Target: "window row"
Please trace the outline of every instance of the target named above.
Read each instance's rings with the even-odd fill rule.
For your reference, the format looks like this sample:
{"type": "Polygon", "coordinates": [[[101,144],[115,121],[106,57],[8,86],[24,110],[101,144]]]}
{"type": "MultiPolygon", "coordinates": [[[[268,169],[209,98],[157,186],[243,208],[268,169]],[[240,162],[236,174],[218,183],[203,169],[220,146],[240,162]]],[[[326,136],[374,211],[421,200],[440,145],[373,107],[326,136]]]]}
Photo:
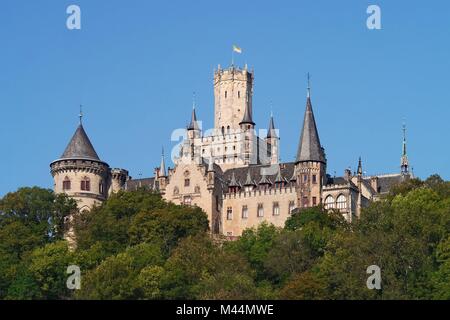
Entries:
{"type": "MultiPolygon", "coordinates": [[[[83,191],[91,191],[91,182],[89,178],[88,177],[84,177],[80,182],[80,190],[83,191]]],[[[62,187],[63,191],[68,191],[72,189],[72,181],[67,177],[66,176],[62,183],[62,187]]],[[[103,194],[104,192],[104,187],[103,183],[99,183],[98,193],[103,194]]]]}
{"type": "MultiPolygon", "coordinates": [[[[278,202],[274,202],[272,205],[272,215],[275,216],[279,216],[281,211],[280,210],[280,206],[278,202]]],[[[241,218],[246,220],[249,216],[249,210],[247,205],[243,205],[241,211],[241,218]]],[[[264,217],[264,207],[262,203],[259,203],[257,207],[256,216],[260,218],[260,217],[264,217]]],[[[233,207],[227,207],[226,216],[227,214],[227,220],[232,220],[233,218],[233,207]]],[[[295,208],[295,204],[294,200],[289,202],[288,210],[288,214],[291,214],[292,212],[295,208]]]]}

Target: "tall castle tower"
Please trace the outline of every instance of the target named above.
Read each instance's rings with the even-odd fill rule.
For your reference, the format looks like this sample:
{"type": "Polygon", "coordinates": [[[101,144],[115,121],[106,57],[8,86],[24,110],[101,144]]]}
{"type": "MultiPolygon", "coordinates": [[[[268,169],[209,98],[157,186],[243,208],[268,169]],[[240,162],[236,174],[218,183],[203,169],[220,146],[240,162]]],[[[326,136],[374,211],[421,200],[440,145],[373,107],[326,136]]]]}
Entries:
{"type": "MultiPolygon", "coordinates": [[[[51,171],[54,181],[54,191],[57,193],[65,193],[77,201],[80,212],[85,210],[88,211],[94,206],[100,204],[107,199],[108,191],[112,192],[117,190],[110,189],[111,182],[110,175],[110,168],[106,162],[100,160],[83,127],[80,114],[80,123],[73,136],[60,158],[54,161],[50,165],[51,171]]],[[[123,181],[125,172],[118,172],[117,179],[123,181]]],[[[119,187],[121,183],[119,181],[116,186],[119,187]]]]}
{"type": "Polygon", "coordinates": [[[221,69],[220,64],[217,71],[215,71],[214,78],[215,113],[215,129],[220,130],[224,133],[233,130],[238,130],[240,127],[240,122],[244,117],[244,113],[248,110],[251,119],[252,116],[252,104],[253,84],[254,74],[248,70],[246,65],[243,70],[238,68],[233,65],[227,69],[221,69]]]}
{"type": "Polygon", "coordinates": [[[317,128],[312,107],[308,74],[308,86],[306,106],[303,125],[298,148],[295,166],[295,170],[297,178],[297,204],[299,208],[315,206],[322,202],[321,196],[322,192],[322,188],[326,183],[326,159],[324,150],[321,145],[317,128]]]}

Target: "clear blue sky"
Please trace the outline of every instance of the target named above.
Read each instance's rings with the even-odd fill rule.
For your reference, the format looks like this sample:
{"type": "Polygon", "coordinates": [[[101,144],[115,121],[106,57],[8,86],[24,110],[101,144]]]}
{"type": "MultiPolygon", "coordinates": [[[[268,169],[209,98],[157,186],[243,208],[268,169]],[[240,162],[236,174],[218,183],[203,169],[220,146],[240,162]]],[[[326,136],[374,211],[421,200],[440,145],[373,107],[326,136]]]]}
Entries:
{"type": "Polygon", "coordinates": [[[356,168],[358,156],[362,157],[366,174],[398,172],[401,152],[401,127],[404,118],[408,128],[408,151],[415,174],[422,178],[437,172],[449,180],[450,56],[450,1],[445,1],[273,1],[190,1],[98,0],[46,1],[3,0],[0,5],[0,105],[2,119],[0,129],[0,164],[2,171],[0,195],[24,186],[53,187],[48,164],[60,156],[77,126],[79,104],[85,105],[85,128],[101,158],[112,166],[126,168],[134,177],[151,175],[159,162],[161,145],[168,149],[176,144],[170,141],[171,130],[185,126],[190,116],[192,92],[197,93],[198,115],[207,127],[213,126],[213,69],[219,64],[226,67],[231,61],[231,47],[234,43],[243,48],[243,54],[235,58],[241,66],[246,62],[255,69],[254,119],[259,128],[268,126],[271,100],[274,105],[275,125],[280,128],[282,161],[294,160],[305,106],[306,72],[312,73],[312,100],[321,140],[327,152],[328,173],[341,175],[346,167],[356,168]],[[71,4],[80,5],[82,13],[82,30],[69,31],[66,27],[66,7],[71,4]],[[382,11],[382,31],[366,29],[366,9],[369,4],[378,4],[382,11]]]}

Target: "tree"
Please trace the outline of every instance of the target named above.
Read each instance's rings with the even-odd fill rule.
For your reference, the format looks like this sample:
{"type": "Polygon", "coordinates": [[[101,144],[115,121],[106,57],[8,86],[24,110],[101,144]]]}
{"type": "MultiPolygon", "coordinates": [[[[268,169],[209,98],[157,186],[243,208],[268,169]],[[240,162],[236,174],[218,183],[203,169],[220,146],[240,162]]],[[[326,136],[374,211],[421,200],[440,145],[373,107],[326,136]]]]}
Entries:
{"type": "Polygon", "coordinates": [[[248,299],[255,298],[255,287],[253,282],[252,273],[246,261],[238,255],[226,251],[216,245],[205,235],[198,235],[193,237],[189,237],[183,240],[175,250],[165,265],[166,274],[162,279],[162,289],[164,292],[164,297],[170,299],[248,299]]]}
{"type": "Polygon", "coordinates": [[[230,252],[239,254],[246,258],[250,265],[256,272],[257,280],[264,280],[267,276],[264,264],[267,258],[269,252],[272,248],[275,242],[275,240],[281,232],[281,229],[274,226],[274,225],[263,222],[258,227],[244,230],[240,238],[236,241],[225,244],[225,248],[230,252]]]}
{"type": "Polygon", "coordinates": [[[151,211],[143,211],[134,216],[131,222],[128,232],[131,244],[143,242],[156,243],[160,245],[165,254],[169,254],[171,250],[175,247],[180,239],[202,233],[208,231],[208,220],[206,214],[198,207],[185,207],[168,204],[166,207],[151,211]]]}
{"type": "Polygon", "coordinates": [[[25,252],[46,244],[63,238],[64,232],[64,219],[76,210],[76,204],[74,200],[69,198],[63,194],[56,195],[51,190],[34,187],[32,188],[22,188],[15,192],[9,193],[0,200],[0,249],[20,257],[25,252]]]}
{"type": "Polygon", "coordinates": [[[41,299],[64,299],[70,297],[71,293],[66,286],[66,282],[68,277],[67,270],[68,266],[73,265],[75,261],[73,253],[69,251],[68,245],[66,241],[60,241],[48,244],[44,247],[35,249],[24,262],[28,270],[28,275],[32,278],[39,289],[37,295],[32,298],[41,299]]]}
{"type": "Polygon", "coordinates": [[[125,251],[113,256],[108,257],[95,268],[87,272],[83,279],[81,291],[77,293],[77,298],[86,299],[109,299],[113,300],[128,299],[136,299],[143,298],[148,292],[148,288],[142,288],[139,286],[147,284],[148,270],[154,270],[153,267],[159,267],[165,262],[159,247],[153,244],[142,243],[128,248],[125,251]],[[143,274],[140,272],[146,268],[143,274]]]}

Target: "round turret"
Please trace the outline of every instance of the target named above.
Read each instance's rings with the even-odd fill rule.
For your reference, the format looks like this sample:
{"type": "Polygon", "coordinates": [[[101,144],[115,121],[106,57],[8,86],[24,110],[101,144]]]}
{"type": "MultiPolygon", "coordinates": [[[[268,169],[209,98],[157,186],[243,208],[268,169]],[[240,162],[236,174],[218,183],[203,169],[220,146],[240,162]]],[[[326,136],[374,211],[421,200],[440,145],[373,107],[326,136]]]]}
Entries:
{"type": "Polygon", "coordinates": [[[80,124],[61,157],[50,164],[51,172],[54,179],[54,191],[57,193],[65,193],[77,201],[78,207],[80,211],[89,210],[106,200],[110,174],[110,170],[108,164],[100,160],[91,143],[81,123],[80,124]]]}

